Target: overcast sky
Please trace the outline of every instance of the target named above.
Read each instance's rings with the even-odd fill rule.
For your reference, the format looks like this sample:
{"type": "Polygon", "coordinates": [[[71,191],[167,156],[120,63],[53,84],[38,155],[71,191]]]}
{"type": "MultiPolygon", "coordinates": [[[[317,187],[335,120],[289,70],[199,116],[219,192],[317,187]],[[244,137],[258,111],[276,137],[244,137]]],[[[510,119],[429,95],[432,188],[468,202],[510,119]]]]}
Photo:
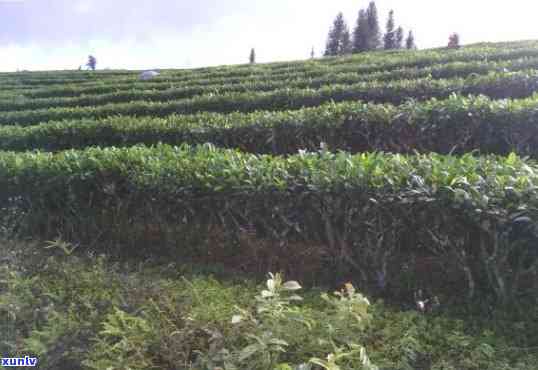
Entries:
{"type": "MultiPolygon", "coordinates": [[[[308,57],[313,45],[318,56],[322,53],[329,27],[338,11],[343,11],[351,29],[354,25],[359,9],[367,6],[369,0],[175,0],[0,0],[0,71],[60,69],[74,69],[86,62],[88,54],[96,55],[99,68],[121,68],[138,69],[195,67],[248,62],[249,49],[255,46],[258,62],[303,59],[308,57]]],[[[538,39],[538,27],[536,23],[538,4],[536,0],[414,0],[377,0],[383,29],[388,11],[394,8],[397,24],[414,31],[418,46],[422,48],[445,45],[451,32],[459,31],[463,43],[526,39],[538,39]]]]}

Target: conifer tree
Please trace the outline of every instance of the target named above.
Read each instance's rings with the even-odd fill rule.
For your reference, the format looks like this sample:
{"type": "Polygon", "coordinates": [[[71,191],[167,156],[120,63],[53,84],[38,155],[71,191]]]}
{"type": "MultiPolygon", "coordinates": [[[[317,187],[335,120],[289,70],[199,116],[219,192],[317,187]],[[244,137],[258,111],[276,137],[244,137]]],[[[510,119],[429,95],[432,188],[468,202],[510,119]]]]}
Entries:
{"type": "Polygon", "coordinates": [[[356,25],[353,32],[353,39],[352,52],[355,53],[363,52],[368,50],[369,34],[369,27],[367,15],[366,11],[364,9],[360,9],[356,25]]]}
{"type": "Polygon", "coordinates": [[[350,37],[349,30],[343,16],[343,12],[340,12],[335,19],[332,27],[329,32],[324,55],[327,56],[332,56],[343,55],[349,52],[351,47],[351,41],[350,37]]]}
{"type": "Polygon", "coordinates": [[[250,64],[255,64],[256,62],[256,55],[255,50],[256,49],[252,48],[249,56],[249,60],[250,64]]]}
{"type": "Polygon", "coordinates": [[[386,50],[390,50],[395,49],[396,45],[396,36],[395,27],[394,16],[394,12],[392,9],[389,13],[389,15],[386,26],[386,32],[384,36],[384,49],[386,50]]]}
{"type": "Polygon", "coordinates": [[[311,50],[310,57],[312,59],[316,58],[315,57],[315,50],[313,45],[311,50]]]}
{"type": "Polygon", "coordinates": [[[396,35],[395,46],[396,49],[401,49],[403,48],[404,36],[404,31],[403,27],[399,26],[396,31],[396,35]]]}
{"type": "Polygon", "coordinates": [[[409,31],[409,33],[406,40],[406,47],[408,50],[412,50],[416,49],[416,47],[414,35],[412,31],[409,31]]]}
{"type": "Polygon", "coordinates": [[[341,42],[339,53],[338,55],[344,55],[351,54],[352,50],[352,42],[349,30],[347,26],[347,24],[343,32],[341,42]]]}
{"type": "Polygon", "coordinates": [[[380,42],[381,34],[378,16],[378,12],[377,7],[374,1],[371,1],[366,11],[366,15],[368,23],[368,45],[367,50],[373,50],[378,49],[381,45],[381,40],[380,42]]]}

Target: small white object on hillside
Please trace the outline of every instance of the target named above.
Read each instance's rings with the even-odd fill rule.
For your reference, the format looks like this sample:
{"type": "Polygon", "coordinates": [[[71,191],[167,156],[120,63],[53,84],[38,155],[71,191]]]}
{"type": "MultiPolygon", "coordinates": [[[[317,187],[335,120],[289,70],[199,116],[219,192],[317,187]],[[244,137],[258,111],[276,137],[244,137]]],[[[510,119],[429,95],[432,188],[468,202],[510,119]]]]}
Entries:
{"type": "Polygon", "coordinates": [[[148,80],[153,78],[159,75],[159,73],[155,71],[145,71],[141,73],[139,77],[142,80],[148,80]]]}

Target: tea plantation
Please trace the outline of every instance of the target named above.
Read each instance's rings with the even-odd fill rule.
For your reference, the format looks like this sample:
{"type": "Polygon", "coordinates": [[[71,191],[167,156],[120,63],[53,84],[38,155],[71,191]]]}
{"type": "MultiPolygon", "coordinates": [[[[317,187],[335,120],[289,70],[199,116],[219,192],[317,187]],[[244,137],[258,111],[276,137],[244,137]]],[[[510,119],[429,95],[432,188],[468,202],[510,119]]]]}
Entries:
{"type": "Polygon", "coordinates": [[[283,370],[394,369],[463,370],[538,369],[538,41],[472,44],[459,49],[360,53],[352,56],[292,62],[162,71],[156,78],[140,80],[140,71],[68,71],[0,73],[0,354],[5,357],[37,356],[40,369],[116,369],[283,370]]]}

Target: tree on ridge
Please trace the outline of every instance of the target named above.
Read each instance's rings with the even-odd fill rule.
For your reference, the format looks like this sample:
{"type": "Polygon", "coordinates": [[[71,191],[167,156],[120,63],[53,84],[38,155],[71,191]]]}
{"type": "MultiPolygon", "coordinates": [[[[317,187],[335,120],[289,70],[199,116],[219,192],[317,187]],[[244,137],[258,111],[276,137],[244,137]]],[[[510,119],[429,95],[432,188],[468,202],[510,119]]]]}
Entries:
{"type": "Polygon", "coordinates": [[[417,49],[416,48],[415,38],[413,33],[412,30],[410,30],[406,40],[406,49],[411,50],[417,49]]]}
{"type": "Polygon", "coordinates": [[[341,11],[336,17],[330,30],[328,34],[328,37],[326,45],[325,56],[334,56],[343,55],[349,53],[351,48],[351,40],[348,27],[344,19],[343,13],[341,11]]]}
{"type": "Polygon", "coordinates": [[[371,1],[366,11],[366,15],[368,23],[368,46],[367,50],[375,50],[381,47],[381,33],[379,23],[377,5],[376,7],[375,1],[371,1]]]}
{"type": "Polygon", "coordinates": [[[362,9],[359,12],[358,18],[353,32],[352,48],[352,52],[355,53],[363,52],[368,50],[369,40],[369,27],[366,10],[362,9]]]}
{"type": "Polygon", "coordinates": [[[396,34],[395,29],[394,12],[392,9],[389,13],[389,14],[386,26],[386,31],[384,37],[384,49],[386,50],[390,50],[395,49],[396,45],[396,34]]]}
{"type": "Polygon", "coordinates": [[[396,49],[401,49],[403,48],[404,36],[404,30],[402,26],[399,26],[396,31],[396,35],[395,46],[396,49]]]}

